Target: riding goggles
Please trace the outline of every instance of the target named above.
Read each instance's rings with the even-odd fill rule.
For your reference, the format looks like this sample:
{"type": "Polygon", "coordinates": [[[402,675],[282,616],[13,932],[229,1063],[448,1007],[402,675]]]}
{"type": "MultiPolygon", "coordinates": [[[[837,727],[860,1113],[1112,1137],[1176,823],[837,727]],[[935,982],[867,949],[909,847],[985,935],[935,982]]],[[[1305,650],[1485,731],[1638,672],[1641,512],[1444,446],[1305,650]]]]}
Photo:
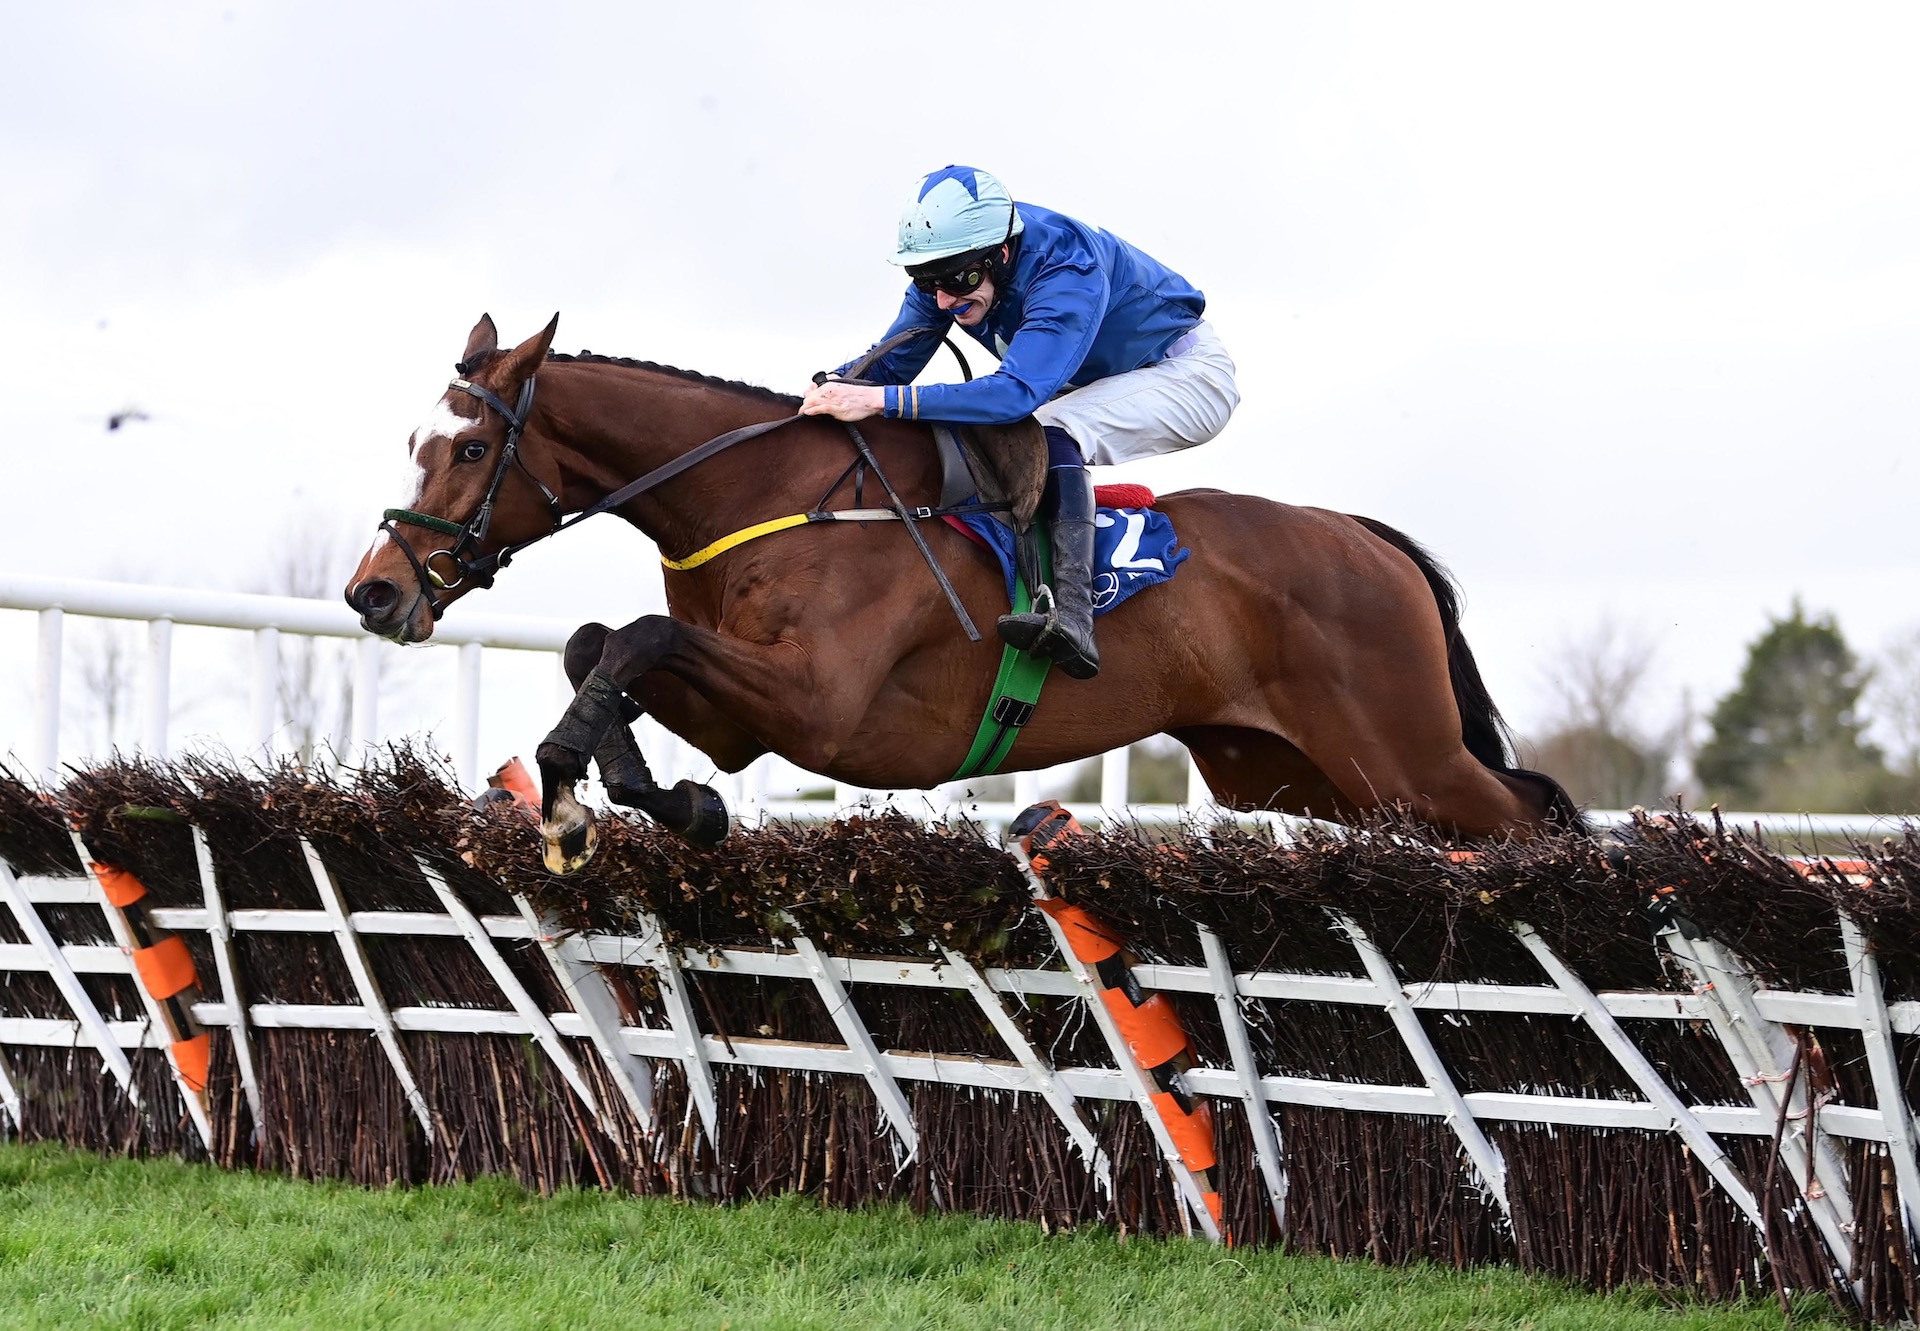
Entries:
{"type": "Polygon", "coordinates": [[[994,264],[992,257],[976,257],[958,267],[936,272],[920,269],[910,270],[909,275],[914,286],[923,293],[930,295],[940,290],[957,297],[969,295],[978,289],[991,274],[994,264]]]}

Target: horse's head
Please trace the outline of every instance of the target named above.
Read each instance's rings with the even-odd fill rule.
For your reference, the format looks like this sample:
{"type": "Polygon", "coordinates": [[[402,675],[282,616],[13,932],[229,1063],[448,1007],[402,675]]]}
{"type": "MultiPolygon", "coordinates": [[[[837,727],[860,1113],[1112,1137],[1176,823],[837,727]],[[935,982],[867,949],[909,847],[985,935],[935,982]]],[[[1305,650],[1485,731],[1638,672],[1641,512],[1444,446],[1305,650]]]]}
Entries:
{"type": "Polygon", "coordinates": [[[506,352],[500,351],[493,321],[484,313],[471,333],[451,384],[411,439],[408,506],[387,510],[379,533],[346,586],[345,597],[370,633],[404,642],[425,641],[445,608],[475,586],[490,586],[500,552],[547,533],[559,519],[558,482],[549,456],[545,467],[524,452],[536,372],[546,355],[557,327],[558,315],[538,334],[506,352]]]}

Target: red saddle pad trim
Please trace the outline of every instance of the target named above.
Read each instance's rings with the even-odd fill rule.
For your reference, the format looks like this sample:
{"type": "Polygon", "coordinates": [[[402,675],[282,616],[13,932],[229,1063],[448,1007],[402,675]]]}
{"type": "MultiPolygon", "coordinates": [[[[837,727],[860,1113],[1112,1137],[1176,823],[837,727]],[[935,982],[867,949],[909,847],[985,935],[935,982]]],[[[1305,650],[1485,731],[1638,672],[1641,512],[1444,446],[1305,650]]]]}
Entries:
{"type": "Polygon", "coordinates": [[[942,520],[968,539],[983,549],[992,550],[986,539],[972,529],[965,521],[955,515],[944,515],[942,520]]]}
{"type": "MultiPolygon", "coordinates": [[[[1156,503],[1156,495],[1148,486],[1134,483],[1114,483],[1095,486],[1095,502],[1098,507],[1113,508],[1153,508],[1156,503]]],[[[988,542],[958,517],[945,514],[943,521],[984,549],[990,548],[988,542]]]]}
{"type": "Polygon", "coordinates": [[[1095,502],[1098,507],[1142,509],[1154,508],[1157,496],[1149,487],[1135,483],[1115,483],[1095,486],[1095,502]]]}

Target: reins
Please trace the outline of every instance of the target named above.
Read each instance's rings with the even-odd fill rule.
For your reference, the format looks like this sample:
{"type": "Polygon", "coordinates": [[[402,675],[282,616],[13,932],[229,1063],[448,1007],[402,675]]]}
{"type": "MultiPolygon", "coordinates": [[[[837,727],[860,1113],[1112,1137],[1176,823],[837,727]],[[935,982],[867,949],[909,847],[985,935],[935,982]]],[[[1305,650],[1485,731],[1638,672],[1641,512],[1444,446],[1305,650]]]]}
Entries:
{"type": "MultiPolygon", "coordinates": [[[[407,509],[386,509],[379,529],[391,537],[417,573],[431,613],[437,618],[446,604],[435,594],[471,584],[486,589],[518,553],[597,515],[616,508],[726,450],[804,419],[799,413],[725,432],[631,481],[571,516],[562,516],[560,501],[521,459],[518,446],[532,408],[536,374],[524,382],[515,409],[492,392],[462,377],[451,381],[448,388],[471,395],[500,414],[507,424],[506,439],[480,508],[466,524],[407,509]],[[465,551],[486,539],[498,493],[509,468],[517,464],[545,500],[553,524],[547,532],[468,560],[465,551]],[[455,537],[455,546],[419,557],[397,529],[401,522],[455,537]],[[447,575],[433,567],[442,559],[451,566],[447,575]]],[[[963,505],[952,508],[908,507],[898,495],[861,432],[850,422],[842,422],[858,454],[814,510],[764,522],[734,532],[680,560],[661,557],[668,569],[689,570],[755,538],[798,526],[827,521],[899,520],[903,523],[972,642],[981,637],[951,583],[916,524],[923,519],[961,512],[997,511],[1006,505],[963,505]],[[825,507],[846,477],[869,468],[887,493],[892,508],[829,511],[825,507]]],[[[935,331],[917,326],[884,340],[853,364],[842,382],[859,383],[858,376],[895,348],[935,331]]],[[[967,362],[949,338],[941,339],[958,360],[964,377],[972,379],[967,362]]],[[[814,377],[816,385],[830,378],[824,372],[814,377]]]]}

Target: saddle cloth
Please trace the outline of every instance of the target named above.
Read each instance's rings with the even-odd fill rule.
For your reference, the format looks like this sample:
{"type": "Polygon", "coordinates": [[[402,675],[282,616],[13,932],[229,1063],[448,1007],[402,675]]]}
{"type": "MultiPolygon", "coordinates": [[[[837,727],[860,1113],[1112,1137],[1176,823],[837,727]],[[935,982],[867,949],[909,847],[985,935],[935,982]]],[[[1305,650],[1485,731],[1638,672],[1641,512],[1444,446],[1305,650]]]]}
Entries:
{"type": "MultiPolygon", "coordinates": [[[[1140,590],[1171,579],[1176,568],[1192,553],[1180,545],[1168,515],[1152,507],[1155,496],[1144,486],[1125,484],[1097,487],[1092,608],[1095,616],[1104,614],[1140,590]],[[1116,501],[1126,506],[1106,506],[1116,501]]],[[[1016,537],[1010,526],[987,513],[948,516],[947,521],[993,553],[1002,571],[1010,604],[1014,598],[1016,537]]]]}

